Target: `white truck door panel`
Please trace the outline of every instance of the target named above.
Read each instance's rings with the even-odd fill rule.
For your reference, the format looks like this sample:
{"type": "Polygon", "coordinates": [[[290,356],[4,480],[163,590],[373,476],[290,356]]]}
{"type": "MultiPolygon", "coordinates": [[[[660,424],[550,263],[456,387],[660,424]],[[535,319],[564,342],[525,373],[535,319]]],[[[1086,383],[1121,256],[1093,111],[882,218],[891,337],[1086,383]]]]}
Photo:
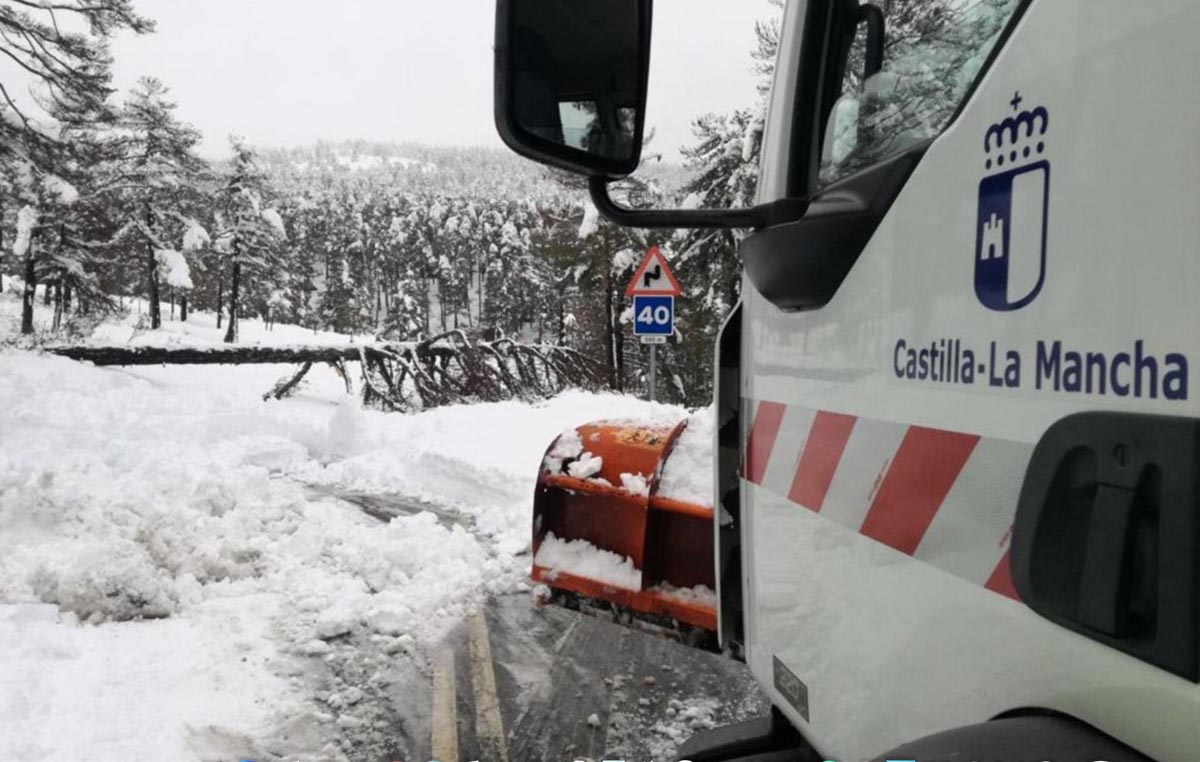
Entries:
{"type": "MultiPolygon", "coordinates": [[[[1156,758],[1178,759],[1182,749],[1200,750],[1200,686],[1045,620],[1019,601],[1006,565],[1018,493],[1034,446],[1053,423],[1075,412],[1113,410],[1196,417],[1200,412],[1189,375],[1200,353],[1200,214],[1200,147],[1193,128],[1199,123],[1200,3],[1183,0],[1034,0],[962,112],[929,148],[830,302],[815,311],[782,312],[744,280],[742,396],[746,446],[743,481],[748,661],[776,702],[825,755],[864,759],[912,738],[1031,706],[1072,714],[1156,758]]],[[[783,183],[774,172],[763,201],[783,183]]],[[[783,128],[773,111],[769,133],[783,128]]]]}

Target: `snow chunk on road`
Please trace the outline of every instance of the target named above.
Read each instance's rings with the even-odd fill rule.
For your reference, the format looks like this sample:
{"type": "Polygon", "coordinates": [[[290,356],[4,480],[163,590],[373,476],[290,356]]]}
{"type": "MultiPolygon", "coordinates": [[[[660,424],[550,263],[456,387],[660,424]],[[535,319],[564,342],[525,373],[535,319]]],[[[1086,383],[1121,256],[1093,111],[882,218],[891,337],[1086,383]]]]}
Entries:
{"type": "Polygon", "coordinates": [[[668,758],[676,748],[697,732],[714,728],[717,723],[716,714],[721,704],[717,699],[704,697],[683,701],[671,698],[665,713],[667,718],[656,723],[652,729],[657,738],[651,739],[648,746],[656,758],[668,758]]]}
{"type": "Polygon", "coordinates": [[[536,555],[535,563],[553,572],[563,572],[603,582],[618,587],[635,590],[641,587],[641,571],[636,568],[631,559],[612,552],[600,549],[585,540],[560,541],[551,531],[543,540],[536,555]]]}
{"type": "Polygon", "coordinates": [[[708,407],[689,416],[685,427],[666,461],[656,494],[704,506],[712,506],[714,470],[713,457],[713,427],[714,407],[708,407]]]}

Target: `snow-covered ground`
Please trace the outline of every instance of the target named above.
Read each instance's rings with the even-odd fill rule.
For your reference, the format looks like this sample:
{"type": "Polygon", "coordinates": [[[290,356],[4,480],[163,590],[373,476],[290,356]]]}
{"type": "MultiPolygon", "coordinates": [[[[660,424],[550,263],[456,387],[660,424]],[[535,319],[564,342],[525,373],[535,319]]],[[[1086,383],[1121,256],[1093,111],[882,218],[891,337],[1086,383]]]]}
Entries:
{"type": "MultiPolygon", "coordinates": [[[[428,692],[427,650],[487,596],[523,592],[529,568],[530,501],[539,463],[548,443],[565,428],[596,418],[676,418],[685,412],[623,396],[572,392],[538,405],[512,402],[440,408],[411,416],[364,411],[332,372],[314,370],[300,393],[282,402],[263,402],[261,396],[290,366],[100,368],[26,350],[0,348],[0,646],[6,654],[0,676],[0,759],[223,759],[279,756],[294,759],[382,758],[399,731],[419,736],[420,712],[404,710],[428,692]],[[462,522],[425,512],[381,522],[336,495],[349,492],[388,493],[447,508],[462,522]]],[[[271,338],[299,331],[296,341],[313,342],[312,332],[280,325],[271,338]]],[[[203,336],[169,322],[165,336],[203,336]]],[[[11,297],[0,304],[0,322],[11,317],[11,297]]],[[[248,320],[242,339],[254,336],[248,320]]]]}

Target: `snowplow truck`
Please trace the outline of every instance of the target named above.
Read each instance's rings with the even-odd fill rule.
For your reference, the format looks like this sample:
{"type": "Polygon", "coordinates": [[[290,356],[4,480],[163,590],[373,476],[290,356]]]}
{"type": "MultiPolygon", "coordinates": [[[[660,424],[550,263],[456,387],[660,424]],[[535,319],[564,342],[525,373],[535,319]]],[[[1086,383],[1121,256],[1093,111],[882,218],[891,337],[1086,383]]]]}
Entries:
{"type": "Polygon", "coordinates": [[[1190,389],[1190,366],[1200,354],[1200,145],[1193,126],[1200,120],[1200,3],[1195,0],[787,0],[759,136],[757,203],[738,209],[631,209],[619,181],[638,168],[644,136],[653,13],[651,0],[498,0],[496,23],[496,125],[506,144],[528,158],[586,176],[592,201],[609,221],[648,228],[741,229],[742,301],[725,322],[716,351],[710,512],[656,509],[654,475],[671,469],[671,427],[581,428],[540,484],[535,539],[584,564],[577,592],[626,597],[624,606],[680,621],[679,589],[712,586],[710,624],[724,649],[743,656],[774,708],[762,721],[701,733],[679,752],[689,760],[960,760],[1077,762],[1200,760],[1200,406],[1190,389]]]}

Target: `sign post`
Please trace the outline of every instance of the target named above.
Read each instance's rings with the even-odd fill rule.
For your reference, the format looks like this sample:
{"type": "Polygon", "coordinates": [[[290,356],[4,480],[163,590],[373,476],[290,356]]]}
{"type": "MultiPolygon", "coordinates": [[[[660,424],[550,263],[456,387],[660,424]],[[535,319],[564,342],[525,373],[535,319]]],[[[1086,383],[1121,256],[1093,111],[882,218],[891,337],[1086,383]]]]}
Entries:
{"type": "Polygon", "coordinates": [[[656,246],[651,248],[636,270],[626,290],[626,295],[633,298],[634,334],[640,338],[642,343],[649,345],[648,370],[647,374],[648,398],[654,402],[656,393],[657,360],[656,353],[657,345],[667,343],[667,338],[674,335],[674,299],[682,293],[679,285],[660,250],[656,246]]]}

